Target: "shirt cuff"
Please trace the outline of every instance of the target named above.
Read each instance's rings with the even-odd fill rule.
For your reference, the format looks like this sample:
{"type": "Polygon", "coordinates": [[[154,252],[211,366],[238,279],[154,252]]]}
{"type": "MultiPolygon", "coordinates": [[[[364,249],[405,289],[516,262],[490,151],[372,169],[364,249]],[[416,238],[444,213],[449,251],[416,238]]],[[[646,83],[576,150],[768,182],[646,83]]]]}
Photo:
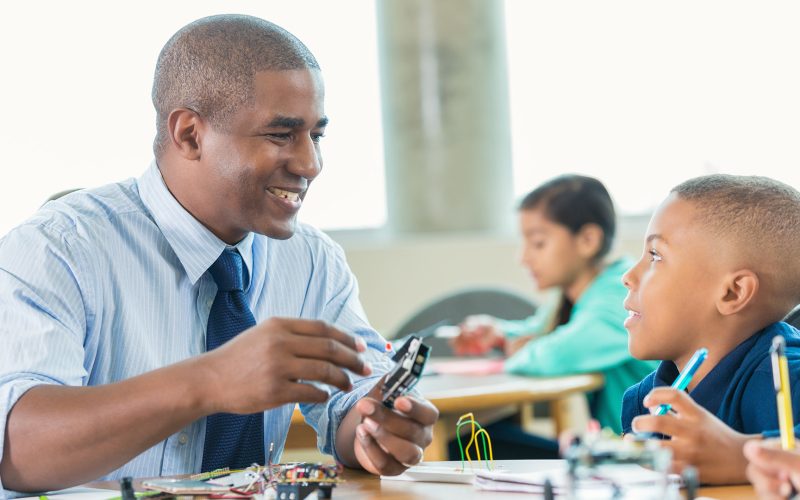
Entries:
{"type": "Polygon", "coordinates": [[[319,428],[325,432],[318,432],[318,448],[323,453],[332,455],[337,462],[341,463],[341,459],[336,450],[336,445],[335,438],[341,423],[356,402],[366,396],[369,392],[380,379],[383,374],[361,379],[354,383],[353,389],[346,393],[340,392],[334,395],[329,402],[325,410],[320,417],[319,424],[319,428]]]}
{"type": "MultiPolygon", "coordinates": [[[[0,462],[2,462],[3,456],[5,433],[8,415],[18,400],[23,395],[30,389],[36,386],[52,383],[52,380],[32,377],[29,375],[25,378],[19,378],[0,384],[0,462]]],[[[22,493],[4,489],[2,481],[2,477],[0,477],[0,500],[15,498],[22,496],[30,496],[30,493],[22,493]]]]}

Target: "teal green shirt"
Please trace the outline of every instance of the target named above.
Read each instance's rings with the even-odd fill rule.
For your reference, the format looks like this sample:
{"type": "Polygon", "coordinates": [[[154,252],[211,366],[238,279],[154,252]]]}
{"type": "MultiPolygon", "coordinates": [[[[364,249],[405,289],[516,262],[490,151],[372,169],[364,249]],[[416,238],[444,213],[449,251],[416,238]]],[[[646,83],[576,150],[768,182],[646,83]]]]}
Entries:
{"type": "Polygon", "coordinates": [[[568,322],[555,328],[550,334],[544,336],[555,312],[556,304],[544,304],[538,308],[536,314],[526,319],[517,321],[500,321],[499,326],[509,338],[526,335],[541,336],[531,340],[505,362],[505,371],[514,374],[534,376],[554,376],[580,373],[601,372],[605,379],[604,387],[598,392],[594,407],[594,416],[603,427],[611,427],[617,434],[621,432],[620,421],[622,397],[627,388],[637,383],[656,368],[657,363],[637,360],[632,357],[628,350],[628,335],[623,325],[627,313],[622,305],[627,292],[620,278],[634,263],[628,259],[620,259],[608,265],[585,290],[574,305],[568,322]]]}

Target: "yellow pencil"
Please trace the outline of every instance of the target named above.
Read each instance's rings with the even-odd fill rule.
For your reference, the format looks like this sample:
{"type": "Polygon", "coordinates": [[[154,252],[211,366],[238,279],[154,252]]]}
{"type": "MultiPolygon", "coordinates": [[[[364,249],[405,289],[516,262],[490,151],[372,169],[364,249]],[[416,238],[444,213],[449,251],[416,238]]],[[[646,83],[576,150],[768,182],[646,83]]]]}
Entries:
{"type": "Polygon", "coordinates": [[[791,450],[795,448],[795,441],[792,406],[789,378],[788,364],[785,352],[785,339],[781,336],[776,336],[773,339],[770,351],[779,422],[782,449],[787,450],[791,450]]]}

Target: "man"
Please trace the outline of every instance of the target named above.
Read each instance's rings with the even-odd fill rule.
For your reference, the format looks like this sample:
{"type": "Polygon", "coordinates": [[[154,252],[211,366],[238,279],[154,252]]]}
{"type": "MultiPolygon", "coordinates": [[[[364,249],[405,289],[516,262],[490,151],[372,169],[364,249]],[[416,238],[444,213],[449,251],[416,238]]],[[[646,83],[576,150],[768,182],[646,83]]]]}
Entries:
{"type": "Polygon", "coordinates": [[[290,33],[264,20],[228,14],[201,19],[184,27],[169,40],[158,58],[152,96],[157,113],[156,161],[141,178],[72,194],[51,203],[0,241],[0,398],[0,480],[0,492],[56,489],[103,477],[168,475],[264,462],[269,445],[281,452],[295,401],[318,432],[320,448],[348,466],[361,467],[375,474],[396,474],[420,460],[438,413],[430,403],[416,398],[398,398],[393,412],[379,404],[379,378],[391,365],[383,351],[386,342],[368,326],[359,302],[357,286],[340,248],[319,231],[295,222],[310,183],[321,171],[320,142],[327,123],[323,107],[323,86],[318,64],[306,47],[290,33]]]}

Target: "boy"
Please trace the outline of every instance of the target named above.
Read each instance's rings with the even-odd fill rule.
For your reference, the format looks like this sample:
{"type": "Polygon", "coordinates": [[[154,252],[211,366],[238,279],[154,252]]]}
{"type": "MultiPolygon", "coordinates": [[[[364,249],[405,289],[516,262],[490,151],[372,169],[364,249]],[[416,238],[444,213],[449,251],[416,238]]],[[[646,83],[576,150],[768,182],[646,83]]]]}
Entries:
{"type": "MultiPolygon", "coordinates": [[[[791,382],[795,385],[800,381],[800,332],[779,320],[800,300],[800,193],[791,187],[769,178],[713,175],[689,180],[676,187],[655,212],[648,228],[643,258],[622,277],[629,292],[625,302],[630,351],[635,358],[664,360],[656,371],[624,393],[622,419],[623,432],[652,432],[671,438],[662,444],[673,451],[673,468],[679,470],[690,463],[699,469],[702,482],[718,484],[745,482],[746,461],[741,450],[746,440],[774,434],[778,426],[769,352],[774,335],[782,335],[786,340],[791,382]],[[708,358],[700,367],[684,393],[668,388],[692,355],[700,347],[708,348],[708,358]],[[660,417],[649,413],[662,404],[670,404],[674,412],[660,417]]],[[[800,408],[800,390],[793,393],[794,409],[800,408]]]]}

